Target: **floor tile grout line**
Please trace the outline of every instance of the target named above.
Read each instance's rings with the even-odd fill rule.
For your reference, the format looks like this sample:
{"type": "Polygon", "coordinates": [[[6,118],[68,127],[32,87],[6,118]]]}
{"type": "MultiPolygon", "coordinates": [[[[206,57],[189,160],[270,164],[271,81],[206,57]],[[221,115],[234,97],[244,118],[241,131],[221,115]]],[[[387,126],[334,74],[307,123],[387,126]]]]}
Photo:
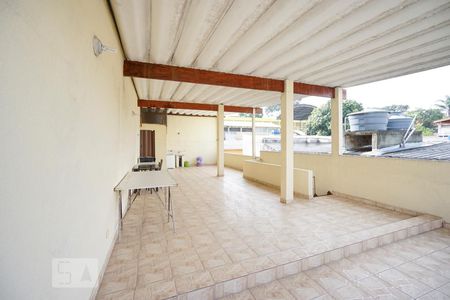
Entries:
{"type": "MultiPolygon", "coordinates": [[[[141,230],[139,233],[141,237],[140,240],[140,244],[139,255],[140,255],[142,247],[142,240],[143,230],[142,226],[143,226],[144,219],[141,214],[141,230]]],[[[228,229],[233,231],[235,234],[237,233],[234,226],[228,226],[228,229]]],[[[193,247],[194,250],[198,257],[198,247],[193,247]]],[[[205,267],[205,266],[203,262],[201,261],[203,269],[209,270],[205,267]]],[[[409,236],[406,236],[405,239],[410,239],[408,238],[415,236],[413,235],[409,236]]],[[[433,252],[435,252],[444,249],[445,247],[440,249],[432,251],[433,252]]],[[[295,247],[291,248],[284,249],[282,250],[286,251],[290,249],[292,249],[295,247]]],[[[384,246],[380,243],[377,247],[381,247],[384,246]]],[[[263,255],[259,255],[256,257],[263,257],[268,255],[261,256],[263,255]]],[[[253,249],[247,244],[245,245],[251,249],[253,249]]],[[[228,199],[224,199],[224,201],[231,201],[228,199]]],[[[391,221],[390,223],[394,223],[397,221],[391,221]]],[[[197,194],[193,194],[195,198],[195,196],[197,194]]],[[[414,225],[416,227],[420,225],[414,225]]],[[[420,232],[421,235],[424,232],[420,232]]],[[[381,237],[379,236],[375,237],[377,238],[381,237]]],[[[396,241],[391,242],[394,243],[398,241],[396,241]]],[[[269,260],[274,261],[269,258],[269,260]]],[[[189,230],[187,233],[189,234],[189,230]]],[[[366,251],[368,250],[364,250],[364,252],[366,251]]],[[[426,254],[422,255],[425,256],[426,254]]],[[[434,270],[430,270],[433,271],[434,273],[434,270]]],[[[205,195],[201,196],[204,197],[204,196],[205,195]]],[[[390,224],[389,223],[385,223],[388,224],[390,224]]],[[[211,227],[210,230],[212,230],[211,227]]],[[[237,204],[232,204],[235,205],[237,204]]],[[[341,234],[344,235],[346,234],[341,234]]],[[[278,266],[277,263],[276,265],[278,266]]],[[[257,273],[259,272],[254,272],[257,273]]],[[[215,209],[214,211],[216,211],[215,209]]],[[[273,223],[272,225],[274,225],[273,223]]],[[[380,226],[382,226],[381,224],[380,226]]],[[[363,229],[362,231],[364,231],[363,229]]],[[[326,240],[325,238],[324,240],[326,240]]],[[[278,252],[280,252],[279,250],[278,252]]],[[[428,252],[427,254],[429,254],[428,252]]],[[[417,257],[416,259],[418,259],[417,257]]],[[[285,263],[284,265],[286,265],[285,263]]],[[[192,198],[192,195],[191,196],[192,198]]],[[[234,210],[234,207],[233,208],[234,210]]],[[[191,238],[192,240],[192,237],[191,238]]]]}
{"type": "MultiPolygon", "coordinates": [[[[223,283],[228,281],[240,279],[246,277],[247,279],[249,275],[250,275],[269,270],[274,269],[276,270],[277,267],[284,266],[289,264],[291,263],[286,263],[288,264],[279,265],[275,267],[270,268],[255,272],[249,273],[246,275],[231,279],[222,281],[214,284],[208,287],[213,287],[217,284],[223,283]]],[[[389,284],[381,278],[379,276],[380,273],[393,269],[397,266],[391,266],[387,269],[377,273],[373,273],[362,266],[360,267],[364,269],[368,272],[382,281],[387,284],[389,284]]],[[[294,276],[295,274],[293,274],[288,276],[277,278],[271,282],[280,280],[279,279],[285,278],[290,276],[294,276]]],[[[366,253],[371,251],[372,250],[377,249],[383,247],[383,246],[375,248],[366,251],[360,252],[362,253],[366,253]]],[[[203,288],[199,288],[182,294],[188,294],[195,291],[202,289],[203,288]]],[[[304,273],[309,277],[306,272],[307,271],[311,269],[309,269],[304,271],[303,270],[297,273],[296,274],[302,273],[304,273]]],[[[320,283],[311,278],[310,279],[314,281],[318,284],[323,288],[325,289],[320,283]]],[[[296,262],[300,264],[304,258],[301,259],[296,261],[296,262]]],[[[425,232],[412,236],[410,237],[413,237],[426,233],[427,232],[425,232]]],[[[321,266],[327,265],[329,264],[322,264],[316,267],[317,268],[321,266]]],[[[349,282],[353,285],[352,281],[346,278],[347,281],[349,282]]],[[[350,257],[354,256],[358,255],[358,254],[354,255],[347,256],[350,257]]],[[[413,261],[414,259],[413,260],[404,262],[407,263],[413,261]]],[[[262,285],[257,285],[253,287],[261,286],[262,285]]],[[[406,238],[402,240],[404,240],[408,239],[409,237],[406,238]]],[[[429,254],[432,253],[431,251],[429,254]]],[[[422,257],[426,255],[421,256],[422,257]]],[[[440,250],[435,250],[438,251],[440,250]]],[[[415,278],[410,278],[413,279],[415,278]]]]}
{"type": "MultiPolygon", "coordinates": [[[[410,263],[414,263],[414,261],[432,254],[433,253],[449,247],[445,247],[438,250],[432,251],[411,260],[408,260],[403,263],[399,265],[394,266],[390,266],[388,269],[381,271],[377,273],[373,273],[369,270],[363,266],[359,266],[376,277],[383,282],[389,285],[392,285],[379,276],[382,273],[393,269],[401,273],[407,277],[413,280],[416,280],[422,284],[426,285],[428,287],[432,290],[434,290],[435,289],[422,281],[411,276],[396,268],[398,267],[405,264],[410,263]]],[[[427,269],[431,271],[437,275],[441,275],[432,270],[419,264],[419,266],[420,266],[427,269]]],[[[408,296],[410,295],[408,295],[399,289],[395,287],[393,288],[395,288],[400,292],[408,296]]],[[[448,282],[439,287],[439,288],[449,283],[450,282],[450,278],[448,278],[449,280],[448,282]]],[[[420,297],[423,296],[422,294],[420,297]]]]}
{"type": "MultiPolygon", "coordinates": [[[[443,249],[445,249],[450,248],[450,247],[446,247],[439,250],[434,251],[422,256],[411,261],[408,261],[416,264],[418,264],[417,265],[426,269],[432,272],[437,275],[445,278],[448,279],[448,282],[437,288],[440,288],[445,285],[449,283],[450,283],[450,275],[449,277],[442,275],[438,273],[434,270],[428,267],[415,262],[416,261],[423,257],[428,256],[443,249]]],[[[400,270],[397,270],[410,277],[416,280],[417,280],[423,284],[424,284],[432,288],[432,287],[427,284],[419,279],[416,279],[404,273],[400,270]]]]}

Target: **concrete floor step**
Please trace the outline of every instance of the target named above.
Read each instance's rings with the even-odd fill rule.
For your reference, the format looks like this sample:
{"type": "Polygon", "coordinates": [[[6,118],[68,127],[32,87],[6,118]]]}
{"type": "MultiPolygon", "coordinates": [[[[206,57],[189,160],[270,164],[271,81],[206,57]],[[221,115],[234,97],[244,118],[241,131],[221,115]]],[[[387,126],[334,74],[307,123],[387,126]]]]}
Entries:
{"type": "Polygon", "coordinates": [[[315,244],[311,244],[306,247],[302,247],[302,252],[296,252],[296,258],[291,261],[286,257],[287,262],[273,266],[272,264],[264,264],[263,259],[259,262],[255,261],[255,271],[244,276],[238,276],[224,280],[203,288],[194,290],[178,295],[175,299],[209,299],[218,298],[234,294],[290,276],[315,268],[380,247],[406,239],[427,232],[443,227],[443,222],[442,218],[428,215],[422,215],[360,231],[351,234],[329,239],[315,244]]]}

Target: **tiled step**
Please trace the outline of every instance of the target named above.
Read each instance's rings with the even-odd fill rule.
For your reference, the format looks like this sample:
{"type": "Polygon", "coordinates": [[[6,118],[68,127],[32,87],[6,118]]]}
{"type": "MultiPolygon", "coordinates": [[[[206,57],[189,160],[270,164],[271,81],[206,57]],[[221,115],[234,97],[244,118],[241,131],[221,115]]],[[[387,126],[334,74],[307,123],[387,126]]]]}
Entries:
{"type": "Polygon", "coordinates": [[[260,257],[254,260],[247,261],[246,271],[238,267],[228,266],[222,270],[219,268],[212,274],[215,282],[214,284],[180,294],[169,299],[206,299],[219,298],[279,279],[326,264],[382,246],[442,227],[444,222],[441,218],[427,215],[421,215],[403,220],[350,234],[300,248],[286,251],[265,257],[260,257]]]}

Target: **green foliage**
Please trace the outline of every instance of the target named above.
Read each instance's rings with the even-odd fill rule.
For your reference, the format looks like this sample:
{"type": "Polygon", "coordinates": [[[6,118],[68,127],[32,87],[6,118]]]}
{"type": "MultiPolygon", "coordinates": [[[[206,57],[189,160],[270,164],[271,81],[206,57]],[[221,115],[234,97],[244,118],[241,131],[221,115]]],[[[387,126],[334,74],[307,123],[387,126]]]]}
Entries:
{"type": "Polygon", "coordinates": [[[437,127],[436,126],[433,122],[437,120],[442,119],[444,116],[440,109],[417,109],[413,111],[410,111],[405,114],[411,117],[417,116],[416,117],[415,125],[417,130],[421,130],[422,131],[425,136],[425,132],[427,132],[431,131],[432,133],[437,131],[437,127]]]}
{"type": "Polygon", "coordinates": [[[382,108],[383,109],[392,112],[396,112],[403,113],[409,110],[409,105],[390,105],[382,108]]]}
{"type": "MultiPolygon", "coordinates": [[[[320,135],[327,136],[331,135],[331,105],[329,100],[328,102],[320,107],[314,109],[311,114],[307,122],[307,128],[306,133],[309,135],[320,135]]],[[[353,112],[362,111],[363,108],[362,104],[354,100],[343,100],[343,119],[349,114],[353,112]]]]}
{"type": "Polygon", "coordinates": [[[439,109],[444,110],[448,118],[449,116],[450,118],[450,96],[446,94],[445,99],[440,99],[436,105],[439,109]]]}
{"type": "Polygon", "coordinates": [[[306,128],[306,135],[319,135],[326,136],[331,135],[331,112],[330,101],[320,107],[315,108],[312,112],[310,116],[307,121],[306,128]]]}
{"type": "Polygon", "coordinates": [[[351,113],[361,111],[364,109],[362,104],[361,103],[356,101],[357,100],[352,100],[348,99],[343,101],[343,121],[347,115],[351,113]]]}
{"type": "Polygon", "coordinates": [[[434,134],[434,130],[423,126],[424,125],[417,125],[416,128],[416,130],[421,131],[423,136],[432,136],[434,134]]]}

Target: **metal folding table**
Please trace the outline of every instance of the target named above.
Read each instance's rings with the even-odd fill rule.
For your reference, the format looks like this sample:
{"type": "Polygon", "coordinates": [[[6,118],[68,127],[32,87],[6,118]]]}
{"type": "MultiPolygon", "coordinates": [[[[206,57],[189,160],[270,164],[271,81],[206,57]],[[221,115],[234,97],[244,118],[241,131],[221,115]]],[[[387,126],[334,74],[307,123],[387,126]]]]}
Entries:
{"type": "Polygon", "coordinates": [[[119,191],[119,218],[120,230],[122,227],[122,220],[123,216],[122,209],[122,192],[126,191],[127,198],[130,190],[151,189],[161,189],[163,194],[164,200],[157,191],[156,194],[163,204],[168,216],[168,223],[172,219],[173,230],[175,230],[174,211],[170,188],[178,185],[167,171],[152,171],[150,172],[128,172],[114,189],[114,191],[119,191]]]}

